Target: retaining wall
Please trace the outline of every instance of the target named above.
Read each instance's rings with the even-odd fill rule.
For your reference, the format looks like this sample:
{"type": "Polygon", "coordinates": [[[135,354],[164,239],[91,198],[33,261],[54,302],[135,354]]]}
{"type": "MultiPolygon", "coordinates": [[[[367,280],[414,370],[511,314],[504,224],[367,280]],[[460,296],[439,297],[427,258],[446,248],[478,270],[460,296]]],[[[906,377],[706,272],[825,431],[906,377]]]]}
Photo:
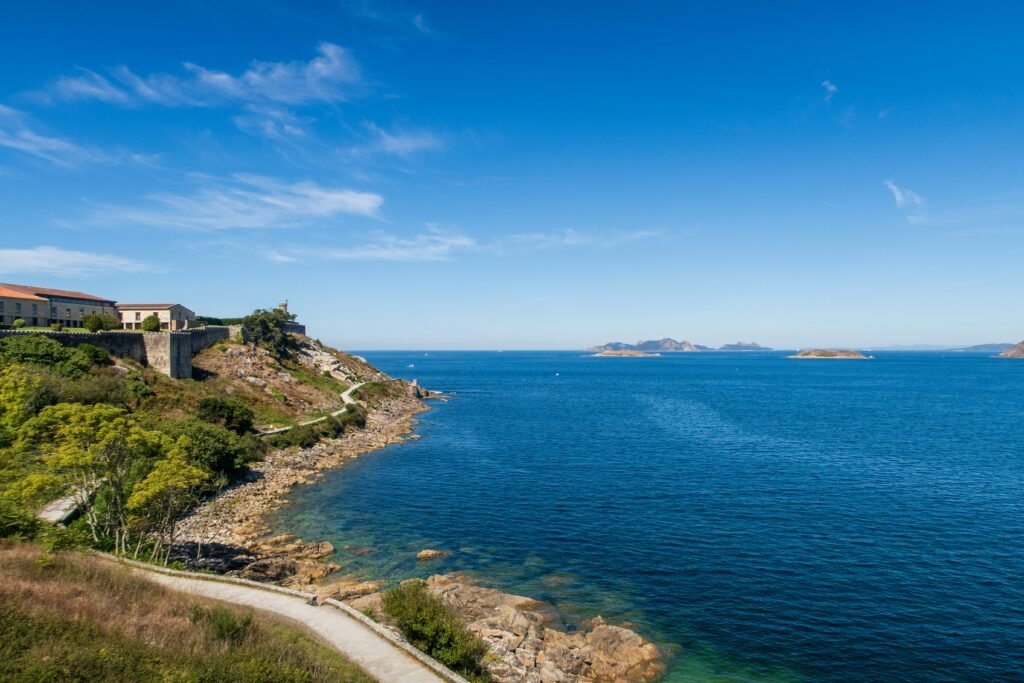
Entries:
{"type": "Polygon", "coordinates": [[[175,379],[192,377],[192,356],[219,341],[229,337],[228,327],[209,327],[182,331],[166,332],[106,331],[94,333],[79,333],[36,330],[0,330],[0,338],[19,335],[36,334],[44,335],[67,346],[73,347],[83,344],[89,344],[102,348],[112,355],[133,360],[153,368],[175,379]]]}

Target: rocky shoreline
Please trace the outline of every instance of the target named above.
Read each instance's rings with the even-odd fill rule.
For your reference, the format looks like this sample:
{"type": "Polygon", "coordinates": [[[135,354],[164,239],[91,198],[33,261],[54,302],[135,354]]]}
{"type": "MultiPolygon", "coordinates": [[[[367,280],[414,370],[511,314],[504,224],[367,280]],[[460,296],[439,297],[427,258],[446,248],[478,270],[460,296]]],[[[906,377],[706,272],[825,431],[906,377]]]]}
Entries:
{"type": "MultiPolygon", "coordinates": [[[[265,517],[287,503],[286,495],[296,487],[316,481],[322,474],[366,453],[412,438],[415,416],[428,408],[420,399],[430,394],[413,385],[405,395],[384,402],[370,411],[365,428],[303,450],[293,449],[272,452],[263,462],[252,464],[249,477],[219,493],[180,522],[173,558],[194,569],[204,569],[316,592],[318,599],[334,598],[344,601],[386,623],[380,608],[382,581],[364,581],[349,575],[336,576],[339,566],[329,561],[336,549],[329,542],[304,542],[289,535],[270,536],[265,517]]],[[[599,616],[572,633],[552,628],[554,611],[550,605],[478,585],[470,576],[462,574],[430,577],[427,587],[457,612],[470,629],[489,645],[488,669],[496,681],[539,683],[640,683],[654,679],[663,671],[658,648],[630,629],[606,624],[599,616]]],[[[345,548],[349,553],[369,552],[373,549],[345,548]]]]}

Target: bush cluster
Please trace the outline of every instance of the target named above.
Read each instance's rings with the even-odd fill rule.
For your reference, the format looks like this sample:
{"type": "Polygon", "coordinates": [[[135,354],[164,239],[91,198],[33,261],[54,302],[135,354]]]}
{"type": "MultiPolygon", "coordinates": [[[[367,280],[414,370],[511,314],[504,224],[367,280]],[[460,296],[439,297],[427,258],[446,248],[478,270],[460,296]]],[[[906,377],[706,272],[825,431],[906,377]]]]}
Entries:
{"type": "Polygon", "coordinates": [[[410,643],[473,682],[482,682],[491,680],[483,662],[487,649],[486,644],[470,632],[451,608],[447,606],[441,598],[430,594],[422,580],[408,580],[397,587],[384,593],[381,603],[385,614],[392,619],[410,643]]]}
{"type": "Polygon", "coordinates": [[[233,399],[222,399],[214,397],[208,397],[200,400],[197,412],[199,418],[208,422],[222,426],[239,434],[250,432],[253,426],[254,418],[253,410],[240,401],[233,399]]]}
{"type": "Polygon", "coordinates": [[[290,358],[298,342],[285,331],[286,326],[294,320],[296,316],[278,309],[268,310],[258,309],[252,314],[244,318],[241,324],[244,338],[256,345],[269,351],[279,359],[290,358]]]}
{"type": "Polygon", "coordinates": [[[121,328],[121,323],[118,317],[112,314],[90,314],[85,316],[82,321],[82,326],[90,332],[97,332],[105,330],[115,330],[121,328]]]}

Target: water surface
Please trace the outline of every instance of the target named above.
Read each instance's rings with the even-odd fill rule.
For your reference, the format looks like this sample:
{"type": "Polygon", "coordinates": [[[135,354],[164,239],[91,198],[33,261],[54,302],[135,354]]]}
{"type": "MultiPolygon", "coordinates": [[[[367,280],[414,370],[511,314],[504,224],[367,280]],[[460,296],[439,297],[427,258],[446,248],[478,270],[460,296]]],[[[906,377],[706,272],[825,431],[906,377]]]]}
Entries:
{"type": "Polygon", "coordinates": [[[369,555],[338,554],[344,571],[391,580],[457,570],[475,570],[499,588],[558,603],[569,627],[598,613],[615,622],[627,621],[674,653],[668,680],[953,681],[1024,680],[1024,362],[967,354],[879,353],[874,361],[796,361],[777,353],[679,354],[652,359],[592,358],[566,352],[367,352],[362,354],[385,371],[455,395],[421,416],[420,440],[378,451],[300,491],[274,521],[275,528],[344,546],[374,547],[369,555]],[[414,554],[426,546],[453,550],[447,560],[416,564],[414,554]]]}

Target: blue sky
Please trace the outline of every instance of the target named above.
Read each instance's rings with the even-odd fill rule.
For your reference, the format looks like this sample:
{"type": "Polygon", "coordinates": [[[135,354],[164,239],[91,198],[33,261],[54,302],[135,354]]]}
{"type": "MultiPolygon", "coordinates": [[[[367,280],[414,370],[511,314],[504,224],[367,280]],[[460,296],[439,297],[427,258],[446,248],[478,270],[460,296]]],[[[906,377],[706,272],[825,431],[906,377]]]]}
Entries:
{"type": "Polygon", "coordinates": [[[1024,336],[1024,306],[1017,295],[1024,262],[1024,41],[1020,40],[1024,9],[1016,3],[823,3],[819,2],[561,3],[256,2],[30,3],[0,25],[0,280],[81,289],[129,302],[176,301],[207,315],[236,315],[288,298],[314,335],[347,348],[575,348],[599,342],[668,336],[713,345],[743,339],[779,347],[1018,341],[1024,336]]]}

